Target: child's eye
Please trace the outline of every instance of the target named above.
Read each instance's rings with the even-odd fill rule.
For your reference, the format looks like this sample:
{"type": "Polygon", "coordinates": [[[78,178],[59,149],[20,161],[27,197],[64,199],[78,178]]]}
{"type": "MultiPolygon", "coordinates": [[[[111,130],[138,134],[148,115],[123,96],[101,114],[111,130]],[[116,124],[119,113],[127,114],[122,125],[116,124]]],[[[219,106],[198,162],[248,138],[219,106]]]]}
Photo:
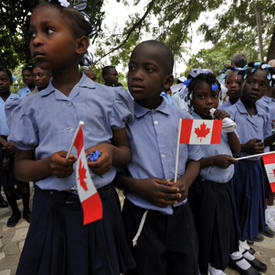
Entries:
{"type": "Polygon", "coordinates": [[[52,28],[50,26],[49,29],[48,27],[46,31],[47,33],[47,34],[51,35],[52,34],[56,31],[52,28]]]}
{"type": "Polygon", "coordinates": [[[33,39],[36,37],[36,33],[35,32],[31,32],[29,33],[32,40],[33,39]]]}
{"type": "Polygon", "coordinates": [[[134,71],[136,67],[134,65],[130,65],[128,66],[129,72],[133,72],[134,71]]]}
{"type": "Polygon", "coordinates": [[[196,96],[200,99],[204,99],[206,97],[203,95],[198,95],[196,96]]]}
{"type": "Polygon", "coordinates": [[[151,73],[155,70],[151,67],[145,67],[145,71],[149,73],[151,73]]]}

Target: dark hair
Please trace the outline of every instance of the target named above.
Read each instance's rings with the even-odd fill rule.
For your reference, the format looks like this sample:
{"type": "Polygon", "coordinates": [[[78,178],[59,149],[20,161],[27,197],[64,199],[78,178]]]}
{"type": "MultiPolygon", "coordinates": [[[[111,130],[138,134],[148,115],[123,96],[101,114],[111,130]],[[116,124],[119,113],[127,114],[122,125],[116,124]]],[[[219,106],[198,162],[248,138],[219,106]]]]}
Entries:
{"type": "Polygon", "coordinates": [[[12,74],[9,69],[2,67],[0,67],[0,72],[5,72],[8,76],[10,80],[11,84],[13,82],[12,78],[12,74]]]}
{"type": "Polygon", "coordinates": [[[191,101],[192,97],[191,95],[194,91],[196,86],[200,84],[201,83],[206,82],[211,88],[211,90],[213,90],[213,86],[211,85],[217,85],[216,87],[220,92],[221,88],[221,87],[219,82],[214,74],[210,72],[206,73],[201,73],[197,76],[196,77],[192,77],[190,74],[187,79],[191,81],[190,82],[188,85],[188,87],[187,102],[189,102],[189,108],[191,108],[191,101]]]}
{"type": "Polygon", "coordinates": [[[240,68],[244,67],[247,63],[247,59],[245,55],[243,54],[238,54],[234,56],[233,57],[231,60],[231,66],[233,63],[236,67],[240,67],[240,68]]]}
{"type": "Polygon", "coordinates": [[[109,73],[108,72],[112,69],[117,69],[113,66],[109,65],[104,67],[103,66],[102,73],[102,74],[103,79],[105,75],[109,73]]]}
{"type": "Polygon", "coordinates": [[[87,21],[82,13],[77,10],[73,8],[68,7],[64,7],[53,3],[46,2],[41,4],[40,4],[33,10],[35,11],[43,7],[51,7],[57,9],[60,13],[60,14],[64,16],[70,25],[73,33],[74,34],[76,38],[78,38],[82,36],[87,36],[92,32],[92,28],[91,24],[87,21]]]}
{"type": "Polygon", "coordinates": [[[165,70],[168,74],[172,74],[173,72],[174,61],[174,57],[172,52],[170,48],[168,47],[163,43],[159,41],[155,40],[146,40],[148,41],[144,41],[137,45],[135,49],[143,45],[150,45],[157,48],[161,49],[164,53],[162,57],[163,57],[163,65],[165,66],[165,70]]]}
{"type": "Polygon", "coordinates": [[[32,74],[33,66],[31,63],[30,65],[28,65],[24,67],[23,66],[22,73],[25,71],[30,71],[32,74]]]}

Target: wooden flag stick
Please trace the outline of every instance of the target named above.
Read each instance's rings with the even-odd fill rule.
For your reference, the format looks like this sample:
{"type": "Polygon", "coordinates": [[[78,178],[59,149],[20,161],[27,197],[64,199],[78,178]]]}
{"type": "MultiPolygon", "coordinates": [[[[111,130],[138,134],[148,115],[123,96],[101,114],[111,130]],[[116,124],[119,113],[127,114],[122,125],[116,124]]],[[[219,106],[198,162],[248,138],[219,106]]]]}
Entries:
{"type": "Polygon", "coordinates": [[[67,160],[70,155],[72,151],[74,144],[75,139],[77,134],[80,127],[84,125],[84,122],[82,121],[80,121],[78,126],[76,130],[73,138],[72,141],[71,145],[67,153],[66,158],[67,160]]]}
{"type": "Polygon", "coordinates": [[[182,119],[179,120],[178,135],[177,146],[176,153],[176,157],[175,170],[174,181],[176,184],[177,180],[178,169],[179,153],[179,149],[180,141],[181,131],[182,119]]]}
{"type": "Polygon", "coordinates": [[[234,159],[239,161],[240,160],[247,159],[259,156],[267,155],[275,152],[275,151],[271,151],[269,152],[268,152],[257,154],[246,156],[238,158],[236,158],[234,159]]]}

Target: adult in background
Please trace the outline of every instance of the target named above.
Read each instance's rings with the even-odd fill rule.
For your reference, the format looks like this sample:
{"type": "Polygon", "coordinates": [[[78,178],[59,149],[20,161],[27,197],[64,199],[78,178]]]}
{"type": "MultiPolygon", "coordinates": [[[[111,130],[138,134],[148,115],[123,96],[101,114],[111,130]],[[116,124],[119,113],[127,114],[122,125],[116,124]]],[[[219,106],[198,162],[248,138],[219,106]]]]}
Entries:
{"type": "Polygon", "coordinates": [[[114,87],[121,86],[118,82],[118,73],[115,67],[113,66],[104,66],[102,70],[102,76],[104,80],[104,84],[108,86],[114,87]]]}
{"type": "Polygon", "coordinates": [[[23,81],[26,85],[26,86],[18,91],[18,94],[20,98],[22,98],[28,94],[34,91],[35,87],[33,76],[33,65],[28,65],[30,66],[27,66],[22,69],[22,73],[23,81]]]}

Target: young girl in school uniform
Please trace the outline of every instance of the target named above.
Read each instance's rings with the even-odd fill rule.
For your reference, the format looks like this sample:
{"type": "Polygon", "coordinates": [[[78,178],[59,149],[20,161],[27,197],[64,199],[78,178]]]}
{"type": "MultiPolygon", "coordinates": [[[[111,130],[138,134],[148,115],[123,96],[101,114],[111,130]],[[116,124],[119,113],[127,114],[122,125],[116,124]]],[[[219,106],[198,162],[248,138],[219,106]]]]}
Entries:
{"type": "Polygon", "coordinates": [[[75,274],[118,275],[135,265],[128,248],[121,217],[119,202],[114,188],[111,183],[116,174],[116,170],[113,165],[119,165],[127,163],[130,159],[130,152],[123,120],[130,117],[128,110],[123,104],[123,96],[109,88],[94,82],[79,72],[78,65],[89,44],[87,36],[91,31],[90,25],[78,11],[47,3],[38,6],[34,11],[31,18],[29,31],[31,36],[30,47],[31,53],[36,63],[43,67],[52,71],[52,80],[46,89],[9,105],[6,110],[8,115],[10,130],[9,141],[13,143],[17,149],[15,166],[16,176],[22,180],[36,182],[31,223],[18,266],[17,274],[34,274],[39,275],[75,274]],[[83,216],[80,202],[73,189],[76,180],[73,165],[76,159],[72,154],[66,159],[67,151],[72,141],[74,133],[80,120],[84,121],[84,130],[86,153],[97,150],[101,150],[101,155],[96,162],[88,162],[93,180],[101,198],[103,206],[103,219],[83,226],[83,216]]]}
{"type": "MultiPolygon", "coordinates": [[[[267,72],[264,66],[256,64],[244,74],[244,80],[241,97],[237,102],[226,110],[237,125],[236,129],[241,143],[241,156],[263,153],[266,146],[269,146],[263,141],[271,135],[271,128],[268,114],[262,109],[256,103],[263,95],[268,86],[267,72]]],[[[240,160],[235,166],[235,174],[232,183],[232,191],[237,210],[237,217],[241,241],[252,240],[257,236],[259,232],[264,230],[265,224],[264,208],[265,190],[265,178],[263,169],[261,162],[260,157],[256,157],[245,160],[240,160]]],[[[265,271],[266,265],[262,264],[250,257],[250,263],[256,268],[261,271],[265,271]]],[[[246,250],[243,251],[245,256],[246,250]]]]}
{"type": "MultiPolygon", "coordinates": [[[[228,127],[226,132],[223,130],[220,144],[214,145],[202,145],[201,149],[204,155],[200,162],[200,176],[195,183],[191,186],[189,194],[189,202],[194,215],[199,238],[199,268],[201,274],[221,275],[228,264],[229,258],[229,254],[236,250],[238,246],[238,240],[231,194],[230,181],[233,176],[235,159],[232,157],[232,153],[238,153],[240,150],[240,144],[233,126],[230,130],[228,127]]],[[[193,69],[189,78],[191,81],[188,87],[188,95],[192,112],[192,116],[196,119],[222,119],[230,117],[225,111],[217,110],[219,99],[220,85],[213,73],[197,69],[193,69]],[[212,117],[210,111],[212,108],[216,109],[212,117]]]]}

